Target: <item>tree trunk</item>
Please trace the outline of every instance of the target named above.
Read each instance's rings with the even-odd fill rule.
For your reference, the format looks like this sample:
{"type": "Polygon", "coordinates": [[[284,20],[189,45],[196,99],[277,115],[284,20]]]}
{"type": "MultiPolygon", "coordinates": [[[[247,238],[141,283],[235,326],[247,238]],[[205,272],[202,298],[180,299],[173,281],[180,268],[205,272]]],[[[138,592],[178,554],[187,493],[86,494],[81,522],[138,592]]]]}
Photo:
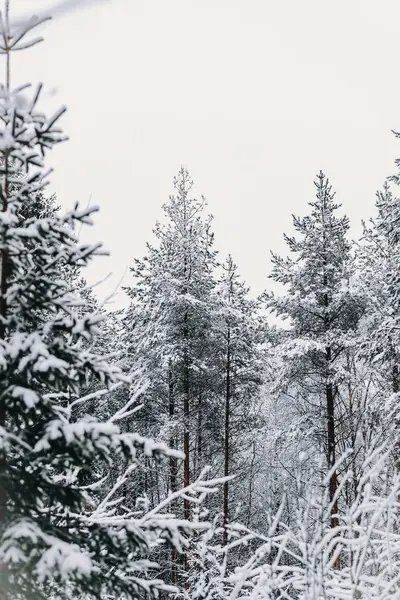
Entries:
{"type": "MultiPolygon", "coordinates": [[[[327,423],[327,439],[328,467],[331,472],[329,483],[329,497],[331,504],[331,528],[336,528],[339,526],[338,513],[338,505],[337,498],[335,499],[338,486],[337,472],[334,468],[336,461],[336,449],[335,426],[334,393],[332,382],[328,382],[325,389],[326,393],[327,423]]],[[[328,377],[329,375],[329,366],[331,359],[331,347],[326,347],[326,358],[328,369],[328,377]]],[[[340,569],[340,556],[338,556],[334,564],[334,569],[340,569]]]]}
{"type": "MultiPolygon", "coordinates": [[[[174,388],[172,368],[171,363],[169,364],[168,381],[169,412],[169,417],[171,422],[173,421],[175,414],[175,407],[174,388]]],[[[171,456],[169,459],[169,485],[171,493],[174,493],[177,489],[177,461],[176,457],[171,456]]],[[[171,433],[169,440],[169,444],[170,448],[175,449],[176,447],[176,442],[175,435],[171,433]]]]}
{"type": "MultiPolygon", "coordinates": [[[[336,461],[335,413],[333,385],[331,381],[331,363],[332,357],[331,346],[327,346],[325,352],[325,376],[327,382],[325,386],[327,423],[327,449],[328,469],[331,471],[329,483],[329,497],[331,505],[331,528],[334,529],[339,526],[338,513],[338,501],[334,500],[338,486],[337,472],[334,468],[336,461]]],[[[323,235],[324,259],[323,283],[324,293],[323,298],[324,310],[324,331],[326,335],[331,327],[330,315],[328,311],[330,306],[330,300],[326,290],[328,286],[327,261],[326,248],[325,225],[324,209],[322,213],[323,235]]],[[[340,554],[333,565],[335,569],[340,569],[340,554]]]]}
{"type": "MultiPolygon", "coordinates": [[[[190,371],[188,345],[188,339],[189,335],[188,328],[188,315],[186,311],[185,315],[184,338],[185,342],[184,357],[183,399],[184,433],[183,445],[184,455],[184,466],[183,483],[184,487],[188,486],[190,482],[190,421],[190,400],[189,396],[190,392],[190,371]]],[[[185,552],[185,570],[186,576],[185,589],[188,590],[189,564],[189,554],[187,549],[185,552]]],[[[184,516],[185,520],[190,520],[190,503],[187,497],[184,500],[184,516]]]]}
{"type": "Polygon", "coordinates": [[[256,448],[255,441],[252,441],[252,457],[250,465],[249,480],[249,491],[248,502],[247,521],[246,525],[249,529],[251,525],[252,502],[253,498],[253,489],[254,467],[256,452],[256,448]]]}
{"type": "MultiPolygon", "coordinates": [[[[169,412],[169,417],[172,422],[175,414],[175,404],[174,391],[172,367],[171,368],[171,361],[169,362],[168,379],[169,412]]],[[[172,456],[169,459],[169,482],[170,492],[173,494],[177,489],[177,458],[172,456]]],[[[175,549],[172,547],[171,554],[171,581],[172,585],[176,585],[177,581],[177,577],[176,562],[177,558],[175,549]]],[[[175,449],[176,447],[176,443],[175,436],[172,434],[169,439],[169,444],[170,448],[175,449]]],[[[175,510],[175,506],[171,506],[172,510],[175,510]]]]}
{"type": "MultiPolygon", "coordinates": [[[[229,434],[230,430],[230,410],[231,388],[231,359],[230,336],[230,330],[228,326],[227,341],[226,375],[225,413],[224,436],[224,475],[226,478],[229,474],[230,444],[229,434]]],[[[228,542],[228,529],[229,507],[229,482],[225,480],[223,490],[223,519],[224,523],[223,544],[225,546],[228,542]]]]}
{"type": "Polygon", "coordinates": [[[197,459],[198,471],[195,467],[195,476],[197,476],[202,467],[203,443],[203,429],[202,431],[203,423],[203,401],[201,392],[200,391],[198,402],[197,427],[197,440],[196,444],[197,450],[197,459]]]}
{"type": "Polygon", "coordinates": [[[395,361],[396,361],[392,368],[392,385],[393,393],[398,393],[399,391],[399,368],[397,362],[397,356],[395,356],[395,361]]]}
{"type": "MultiPolygon", "coordinates": [[[[1,252],[0,295],[0,340],[5,340],[6,336],[7,302],[6,296],[8,285],[8,277],[9,263],[7,251],[5,249],[1,252]]],[[[6,524],[7,516],[7,492],[5,488],[5,475],[6,457],[3,451],[0,454],[0,537],[6,524]]],[[[8,572],[6,564],[2,562],[0,565],[0,597],[5,600],[9,597],[8,590],[8,572]]],[[[2,203],[2,211],[6,212],[8,208],[9,188],[9,160],[7,156],[5,158],[5,173],[2,203]]],[[[7,416],[6,411],[5,399],[2,397],[0,401],[0,427],[5,429],[7,416]]],[[[9,52],[7,55],[7,88],[9,91],[9,52]]],[[[6,18],[8,24],[8,15],[9,5],[6,1],[6,18]]]]}
{"type": "MultiPolygon", "coordinates": [[[[188,338],[187,317],[187,313],[185,316],[185,328],[184,333],[185,341],[184,364],[183,393],[184,433],[184,448],[183,448],[185,456],[184,461],[184,487],[188,486],[190,481],[190,429],[189,431],[190,425],[189,421],[190,415],[190,402],[189,398],[190,388],[190,374],[189,359],[187,345],[188,338]]],[[[185,519],[190,519],[190,505],[189,500],[185,499],[184,504],[184,509],[185,519]]]]}

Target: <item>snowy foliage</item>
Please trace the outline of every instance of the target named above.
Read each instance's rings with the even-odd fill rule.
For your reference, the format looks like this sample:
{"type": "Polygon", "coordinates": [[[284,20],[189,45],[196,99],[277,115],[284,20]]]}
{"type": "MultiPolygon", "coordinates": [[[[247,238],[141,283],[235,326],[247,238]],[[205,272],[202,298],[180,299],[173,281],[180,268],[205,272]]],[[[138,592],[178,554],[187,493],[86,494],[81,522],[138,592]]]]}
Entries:
{"type": "MultiPolygon", "coordinates": [[[[0,194],[3,209],[0,216],[1,284],[0,319],[0,553],[1,590],[9,590],[14,598],[26,598],[53,592],[59,597],[84,595],[98,598],[108,594],[131,598],[165,589],[163,579],[146,575],[155,565],[148,558],[153,546],[160,543],[169,544],[179,552],[185,547],[192,525],[164,512],[170,500],[146,513],[137,496],[138,508],[134,514],[121,510],[110,500],[121,481],[95,506],[92,491],[100,482],[83,485],[81,481],[94,463],[107,474],[116,458],[126,463],[125,477],[140,466],[140,456],[158,459],[182,454],[120,427],[116,416],[103,422],[90,415],[75,418],[72,406],[81,403],[89,382],[94,378],[107,391],[127,381],[120,370],[91,348],[101,332],[102,315],[83,310],[85,302],[74,293],[65,277],[60,276],[65,270],[83,267],[95,256],[103,253],[100,244],[90,245],[79,243],[77,233],[82,225],[91,224],[95,208],[81,209],[77,205],[65,215],[54,213],[43,217],[25,209],[43,190],[47,182],[44,160],[46,152],[65,139],[58,122],[65,109],[48,118],[38,108],[41,86],[29,98],[26,86],[12,91],[2,87],[0,97],[0,131],[1,167],[0,194]]],[[[210,484],[199,479],[179,493],[194,501],[209,491],[210,484]]],[[[2,22],[5,43],[15,47],[35,24],[35,19],[21,32],[10,31],[2,22]]]]}
{"type": "Polygon", "coordinates": [[[0,598],[18,600],[49,597],[110,600],[161,597],[179,600],[383,600],[399,598],[400,562],[399,502],[400,286],[400,203],[393,190],[400,178],[394,175],[377,196],[377,213],[356,245],[348,240],[350,221],[340,214],[329,181],[321,171],[316,178],[316,195],[305,218],[293,217],[295,237],[285,236],[290,256],[273,256],[272,278],[284,287],[284,293],[252,297],[231,256],[219,262],[204,198],[193,196],[193,183],[185,166],[174,179],[174,194],[164,206],[164,222],[156,224],[145,258],[133,260],[132,283],[126,290],[131,302],[126,311],[107,313],[84,280],[84,267],[103,252],[101,245],[80,242],[81,227],[91,224],[96,208],[74,207],[64,215],[46,194],[49,174],[45,166],[46,153],[66,139],[59,124],[64,108],[49,117],[39,110],[42,86],[10,88],[10,54],[41,41],[28,36],[45,18],[10,24],[8,10],[0,20],[0,52],[6,55],[6,84],[0,88],[0,531],[0,598]],[[287,328],[271,327],[262,311],[265,307],[286,322],[287,328]]]}

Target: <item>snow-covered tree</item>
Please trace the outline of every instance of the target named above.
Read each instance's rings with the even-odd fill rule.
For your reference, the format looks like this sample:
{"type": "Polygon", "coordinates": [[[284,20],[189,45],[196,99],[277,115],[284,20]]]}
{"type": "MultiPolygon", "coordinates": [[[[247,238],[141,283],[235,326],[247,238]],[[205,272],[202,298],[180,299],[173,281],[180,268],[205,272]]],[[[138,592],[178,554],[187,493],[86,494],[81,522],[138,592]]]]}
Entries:
{"type": "MultiPolygon", "coordinates": [[[[153,546],[161,542],[169,544],[179,552],[185,548],[190,524],[163,514],[161,509],[134,517],[110,511],[93,510],[92,486],[81,486],[79,478],[95,462],[107,471],[114,456],[119,456],[131,471],[138,468],[140,454],[155,458],[181,455],[132,432],[123,431],[115,418],[102,422],[92,416],[74,419],[72,406],[79,402],[90,378],[95,378],[107,389],[127,380],[122,373],[91,348],[91,343],[100,332],[101,316],[77,309],[82,303],[58,274],[64,265],[82,268],[96,255],[102,254],[101,244],[90,245],[78,243],[76,231],[83,225],[90,224],[95,208],[81,210],[77,205],[65,215],[53,214],[39,217],[25,208],[44,190],[48,177],[44,163],[45,154],[65,138],[58,123],[64,109],[47,118],[39,109],[41,86],[31,93],[26,85],[10,91],[8,81],[0,90],[0,341],[0,593],[5,598],[43,597],[53,591],[60,597],[84,596],[98,598],[109,595],[133,598],[165,588],[162,578],[148,576],[156,566],[147,559],[153,546]]],[[[35,43],[26,36],[41,22],[34,18],[19,28],[11,26],[7,17],[0,21],[0,49],[6,55],[35,43]]],[[[205,491],[201,484],[186,490],[190,496],[205,491]]]]}
{"type": "MultiPolygon", "coordinates": [[[[140,414],[145,432],[184,452],[183,464],[172,456],[164,470],[155,469],[153,463],[148,463],[148,476],[145,481],[146,491],[159,497],[189,484],[190,480],[198,475],[204,465],[196,462],[199,440],[193,434],[194,430],[202,434],[196,426],[196,420],[208,395],[204,392],[210,367],[210,324],[212,316],[211,293],[214,286],[213,272],[215,253],[212,247],[213,237],[210,231],[211,218],[203,216],[204,198],[198,200],[190,195],[192,184],[188,171],[183,166],[174,181],[175,193],[164,207],[166,222],[162,225],[158,223],[155,229],[156,244],[148,247],[148,254],[143,260],[136,259],[132,270],[134,285],[127,290],[132,302],[126,314],[124,339],[127,352],[125,361],[128,369],[138,374],[146,388],[139,398],[144,407],[140,414]]],[[[190,514],[189,503],[185,501],[180,509],[187,519],[190,514]]],[[[177,579],[173,566],[172,581],[177,579]]]]}
{"type": "MultiPolygon", "coordinates": [[[[400,200],[395,194],[395,187],[386,181],[382,190],[376,193],[376,215],[368,225],[364,224],[364,232],[357,249],[358,285],[360,292],[365,297],[366,310],[360,329],[362,343],[359,354],[365,362],[375,395],[374,407],[375,429],[379,427],[383,436],[387,437],[387,426],[394,420],[400,424],[398,406],[399,402],[400,382],[399,363],[400,357],[400,200]]],[[[397,440],[395,458],[397,462],[400,446],[397,440]]],[[[396,178],[392,178],[397,183],[396,178]]]]}
{"type": "MultiPolygon", "coordinates": [[[[294,426],[297,432],[297,442],[302,443],[304,451],[316,457],[315,448],[324,450],[330,475],[330,500],[335,499],[338,486],[338,473],[333,467],[336,463],[337,448],[342,415],[339,411],[340,397],[344,394],[349,377],[346,367],[346,351],[355,345],[355,334],[360,314],[360,304],[351,286],[351,270],[350,245],[346,237],[349,227],[348,218],[335,216],[339,206],[335,203],[329,182],[321,171],[316,180],[316,201],[310,202],[311,214],[303,218],[293,217],[293,225],[300,238],[284,236],[293,257],[283,258],[273,255],[273,267],[272,278],[286,286],[286,293],[280,297],[269,295],[268,305],[280,316],[290,320],[290,327],[279,347],[281,362],[278,386],[285,395],[287,403],[292,396],[291,409],[297,412],[300,418],[294,426]],[[303,443],[306,435],[312,444],[307,446],[303,443]]],[[[338,507],[335,501],[332,506],[331,526],[338,528],[338,507]]],[[[319,469],[318,462],[313,465],[312,470],[319,469]]]]}

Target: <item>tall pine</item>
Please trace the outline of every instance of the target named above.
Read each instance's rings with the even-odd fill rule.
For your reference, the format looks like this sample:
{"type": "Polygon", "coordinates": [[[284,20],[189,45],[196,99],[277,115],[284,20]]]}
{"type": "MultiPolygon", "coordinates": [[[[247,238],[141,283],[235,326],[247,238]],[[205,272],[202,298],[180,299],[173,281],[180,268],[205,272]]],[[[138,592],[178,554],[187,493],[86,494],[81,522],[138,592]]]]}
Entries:
{"type": "MultiPolygon", "coordinates": [[[[136,259],[131,271],[134,277],[134,285],[126,289],[132,301],[125,318],[126,360],[131,372],[139,373],[146,388],[140,398],[144,406],[138,417],[142,422],[145,431],[166,442],[172,447],[185,452],[182,464],[173,457],[169,459],[168,473],[152,471],[152,487],[156,486],[158,495],[176,491],[179,487],[188,485],[200,472],[199,458],[204,452],[204,424],[206,420],[206,408],[209,401],[209,372],[212,368],[211,353],[212,291],[215,285],[213,274],[215,255],[213,248],[213,236],[210,229],[211,217],[204,216],[205,201],[191,196],[192,181],[186,168],[182,167],[174,181],[175,192],[164,207],[165,224],[158,223],[154,231],[157,244],[148,246],[147,256],[143,259],[136,259]]],[[[183,516],[188,519],[190,515],[190,505],[185,499],[183,507],[183,516]]]]}
{"type": "MultiPolygon", "coordinates": [[[[299,237],[285,236],[291,255],[288,259],[273,255],[273,265],[272,278],[285,286],[285,293],[280,297],[271,294],[268,305],[277,315],[290,320],[290,328],[280,346],[280,354],[283,359],[280,372],[281,388],[291,394],[295,402],[294,407],[314,431],[314,444],[323,449],[326,457],[326,469],[330,472],[329,481],[331,508],[331,527],[335,529],[339,525],[336,495],[338,487],[338,474],[335,466],[341,418],[339,407],[341,392],[340,387],[348,376],[344,364],[346,347],[354,345],[354,333],[359,319],[359,307],[350,285],[351,268],[350,247],[347,237],[349,222],[346,216],[336,216],[340,205],[336,204],[328,179],[320,172],[315,183],[316,189],[316,200],[309,203],[311,208],[310,214],[303,218],[293,217],[293,225],[299,237]]],[[[337,567],[341,564],[337,558],[337,567]]]]}

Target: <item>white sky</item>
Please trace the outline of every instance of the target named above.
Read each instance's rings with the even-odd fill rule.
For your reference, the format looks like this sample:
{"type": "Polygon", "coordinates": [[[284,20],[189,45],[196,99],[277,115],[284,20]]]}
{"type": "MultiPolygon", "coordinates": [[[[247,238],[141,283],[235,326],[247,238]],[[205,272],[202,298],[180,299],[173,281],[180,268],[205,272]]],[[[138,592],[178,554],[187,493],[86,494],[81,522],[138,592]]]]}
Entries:
{"type": "MultiPolygon", "coordinates": [[[[42,28],[46,42],[29,51],[14,54],[12,83],[43,81],[49,90],[56,89],[57,93],[48,97],[46,104],[55,108],[64,103],[69,108],[63,124],[70,141],[49,155],[49,166],[54,166],[53,187],[62,206],[70,206],[76,199],[86,204],[92,194],[92,203],[101,206],[94,229],[83,236],[85,240],[103,240],[112,257],[99,260],[86,274],[90,284],[112,271],[114,275],[97,289],[101,298],[114,289],[134,257],[143,254],[153,226],[172,190],[172,179],[182,163],[188,166],[196,185],[195,192],[205,195],[214,218],[216,246],[224,256],[230,251],[255,293],[269,286],[269,249],[285,253],[282,232],[291,233],[291,213],[303,214],[314,194],[313,180],[317,170],[324,169],[354,226],[353,235],[360,233],[360,220],[372,216],[375,191],[394,170],[393,159],[400,154],[400,143],[389,131],[400,127],[400,86],[398,74],[400,3],[396,0],[107,0],[96,4],[91,0],[79,0],[80,10],[71,11],[42,28]]],[[[58,5],[47,0],[11,0],[13,14],[58,5]]],[[[125,303],[122,291],[113,302],[117,307],[125,303]]],[[[123,285],[131,281],[127,273],[123,285]]]]}

